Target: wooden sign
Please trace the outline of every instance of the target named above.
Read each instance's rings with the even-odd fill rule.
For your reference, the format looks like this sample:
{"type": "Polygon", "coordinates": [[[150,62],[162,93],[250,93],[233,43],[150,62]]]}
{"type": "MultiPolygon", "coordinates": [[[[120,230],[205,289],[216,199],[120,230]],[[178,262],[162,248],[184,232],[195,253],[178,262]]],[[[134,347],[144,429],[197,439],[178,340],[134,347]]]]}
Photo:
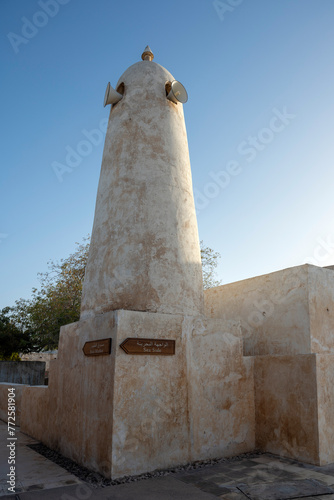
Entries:
{"type": "Polygon", "coordinates": [[[144,355],[175,355],[175,340],[158,339],[138,338],[128,338],[122,342],[120,346],[127,354],[144,355]]]}
{"type": "Polygon", "coordinates": [[[109,339],[98,339],[100,340],[86,342],[83,348],[83,351],[86,356],[90,356],[109,355],[111,352],[111,338],[107,338],[109,339]]]}

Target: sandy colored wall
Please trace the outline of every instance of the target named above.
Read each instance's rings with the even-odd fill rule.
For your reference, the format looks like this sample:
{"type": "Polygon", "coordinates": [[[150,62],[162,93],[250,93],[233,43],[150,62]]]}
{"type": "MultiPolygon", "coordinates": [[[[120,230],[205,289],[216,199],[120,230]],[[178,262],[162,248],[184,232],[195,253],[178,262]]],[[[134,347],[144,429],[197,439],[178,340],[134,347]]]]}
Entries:
{"type": "Polygon", "coordinates": [[[244,339],[244,355],[302,354],[313,353],[334,353],[334,274],[333,270],[310,265],[304,265],[210,289],[205,291],[205,300],[206,314],[211,317],[216,318],[240,320],[244,339]]]}
{"type": "Polygon", "coordinates": [[[56,359],[57,359],[57,350],[53,350],[55,351],[40,352],[36,352],[25,354],[20,354],[21,360],[24,361],[41,361],[45,362],[45,369],[47,373],[49,371],[50,361],[56,359]]]}
{"type": "Polygon", "coordinates": [[[308,281],[309,295],[310,324],[311,336],[311,351],[317,353],[323,353],[334,354],[334,271],[330,269],[316,267],[316,266],[309,266],[309,277],[308,281]]]}
{"type": "Polygon", "coordinates": [[[20,384],[9,384],[1,381],[0,386],[0,419],[7,422],[8,412],[8,388],[15,388],[15,402],[16,410],[15,419],[15,423],[18,427],[20,425],[21,419],[22,392],[24,385],[20,384]]]}
{"type": "Polygon", "coordinates": [[[310,329],[308,305],[308,265],[287,269],[267,275],[261,276],[214,288],[205,291],[205,301],[206,313],[209,317],[216,318],[240,320],[244,339],[244,352],[246,356],[272,354],[297,354],[310,352],[310,329]]]}
{"type": "Polygon", "coordinates": [[[191,428],[189,437],[192,448],[191,460],[199,460],[204,457],[213,458],[225,456],[231,456],[255,449],[255,424],[254,401],[253,362],[252,358],[244,358],[242,354],[242,340],[240,327],[237,323],[215,320],[186,318],[183,327],[184,336],[188,353],[187,378],[189,386],[188,393],[188,408],[191,424],[191,428]]]}
{"type": "Polygon", "coordinates": [[[110,439],[112,422],[113,380],[115,353],[116,345],[112,346],[112,355],[93,357],[84,356],[82,349],[86,341],[104,338],[114,337],[115,320],[114,313],[106,315],[102,315],[90,320],[72,324],[61,328],[61,334],[57,360],[51,362],[50,367],[49,383],[43,405],[43,394],[36,387],[36,394],[29,388],[24,391],[23,400],[23,405],[25,417],[22,423],[22,430],[28,434],[39,439],[49,447],[59,450],[66,456],[94,470],[105,471],[110,471],[110,439]],[[39,408],[39,402],[44,412],[43,416],[39,408]]]}
{"type": "Polygon", "coordinates": [[[140,472],[201,459],[233,455],[254,449],[255,440],[254,390],[253,385],[252,360],[243,360],[240,328],[234,324],[205,319],[183,318],[179,316],[153,314],[124,311],[118,316],[118,344],[134,331],[139,336],[154,336],[160,331],[163,337],[176,339],[176,356],[164,357],[128,356],[121,353],[116,360],[113,441],[113,474],[140,472]]]}
{"type": "Polygon", "coordinates": [[[316,354],[288,356],[259,356],[254,358],[255,398],[256,432],[256,444],[261,450],[319,465],[318,405],[317,394],[317,379],[316,354]]]}
{"type": "Polygon", "coordinates": [[[317,355],[317,378],[318,400],[319,439],[319,443],[320,465],[323,465],[334,462],[334,355],[317,355]]]}
{"type": "Polygon", "coordinates": [[[330,352],[331,341],[332,271],[309,266],[296,268],[210,290],[206,293],[207,305],[215,319],[119,310],[62,327],[58,360],[51,362],[49,387],[22,387],[22,430],[76,461],[108,476],[117,477],[180,464],[190,461],[236,454],[254,449],[255,445],[263,450],[317,464],[334,462],[334,371],[333,354],[295,353],[309,349],[311,344],[321,351],[330,352]],[[119,344],[128,337],[167,338],[176,340],[176,354],[172,356],[132,356],[124,353],[119,344]],[[82,349],[86,341],[112,337],[112,355],[91,358],[84,356],[82,349]],[[267,302],[265,320],[255,328],[244,327],[255,300],[258,305],[266,297],[267,302]],[[242,356],[243,349],[250,353],[267,352],[265,356],[242,356]],[[230,315],[235,315],[240,310],[235,322],[225,319],[230,315]],[[272,351],[282,355],[267,355],[272,351]]]}
{"type": "Polygon", "coordinates": [[[119,310],[117,336],[114,340],[118,350],[116,361],[112,442],[112,475],[116,477],[122,475],[168,467],[172,463],[176,464],[185,463],[190,460],[189,433],[189,425],[187,407],[187,354],[182,344],[182,316],[154,314],[119,310]],[[128,355],[118,347],[127,337],[175,339],[175,355],[170,356],[128,355]]]}
{"type": "Polygon", "coordinates": [[[255,423],[252,360],[243,358],[240,328],[234,324],[202,318],[198,319],[180,316],[129,311],[117,311],[73,324],[62,328],[58,359],[51,364],[49,387],[24,388],[22,406],[24,414],[23,431],[85,466],[114,477],[183,464],[189,461],[236,454],[254,449],[255,439],[255,423]],[[119,344],[128,337],[167,338],[176,340],[176,353],[172,356],[138,356],[125,354],[119,344]],[[84,341],[112,337],[112,355],[88,358],[82,354],[84,341]]]}
{"type": "Polygon", "coordinates": [[[47,386],[24,386],[22,390],[21,410],[22,414],[21,423],[21,431],[33,437],[37,440],[44,441],[45,437],[55,423],[49,411],[49,391],[47,386]],[[30,424],[27,426],[27,421],[30,424]]]}

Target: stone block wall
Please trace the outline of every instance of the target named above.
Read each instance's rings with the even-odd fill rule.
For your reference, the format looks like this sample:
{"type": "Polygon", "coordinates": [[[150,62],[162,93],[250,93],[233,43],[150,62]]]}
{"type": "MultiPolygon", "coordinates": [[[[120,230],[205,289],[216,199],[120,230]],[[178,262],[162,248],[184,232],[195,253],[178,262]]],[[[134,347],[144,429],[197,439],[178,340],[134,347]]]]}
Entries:
{"type": "Polygon", "coordinates": [[[58,359],[51,363],[49,388],[24,387],[22,401],[22,427],[23,431],[78,462],[109,477],[116,477],[184,464],[190,461],[233,455],[253,450],[255,446],[255,424],[253,370],[253,359],[245,359],[242,354],[241,330],[236,323],[175,315],[137,312],[121,310],[99,315],[62,328],[58,359]],[[162,356],[128,355],[119,346],[127,337],[174,339],[176,344],[175,356],[162,356]],[[82,349],[86,341],[112,337],[112,351],[109,356],[84,357],[82,349]]]}
{"type": "Polygon", "coordinates": [[[256,447],[261,450],[315,464],[320,465],[318,426],[318,398],[316,354],[307,355],[259,356],[254,357],[255,389],[256,426],[256,447]]]}
{"type": "Polygon", "coordinates": [[[306,264],[296,267],[210,289],[205,291],[205,306],[207,316],[213,318],[232,319],[240,322],[243,333],[244,356],[264,355],[283,355],[317,353],[334,353],[334,271],[306,264]]]}
{"type": "Polygon", "coordinates": [[[22,400],[22,393],[24,385],[18,384],[13,384],[2,382],[0,382],[0,420],[7,422],[8,414],[8,389],[15,388],[15,403],[16,409],[15,420],[15,424],[19,427],[21,422],[22,400]]]}
{"type": "Polygon", "coordinates": [[[252,357],[254,364],[255,409],[256,419],[256,445],[262,450],[320,465],[328,464],[334,461],[334,289],[334,273],[332,269],[304,265],[205,291],[206,313],[211,317],[225,321],[231,318],[239,320],[243,336],[243,353],[252,357]]]}
{"type": "Polygon", "coordinates": [[[191,461],[239,454],[256,448],[319,465],[334,462],[334,366],[332,316],[334,272],[307,265],[205,291],[207,311],[213,318],[118,310],[85,319],[61,329],[58,359],[51,362],[49,387],[21,386],[21,427],[23,431],[85,466],[114,478],[187,463],[191,461]],[[128,337],[175,340],[176,347],[175,356],[128,355],[119,346],[128,337]],[[88,357],[82,352],[85,341],[112,338],[111,355],[88,357]],[[254,318],[254,304],[261,320],[255,325],[250,324],[249,317],[254,318]]]}

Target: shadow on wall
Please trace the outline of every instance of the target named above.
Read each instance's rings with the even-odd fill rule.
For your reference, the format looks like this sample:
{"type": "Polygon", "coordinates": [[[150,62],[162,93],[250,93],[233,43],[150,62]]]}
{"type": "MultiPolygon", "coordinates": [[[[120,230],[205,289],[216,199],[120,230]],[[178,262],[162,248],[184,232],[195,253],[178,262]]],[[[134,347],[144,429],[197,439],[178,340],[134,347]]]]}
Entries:
{"type": "Polygon", "coordinates": [[[0,361],[0,382],[6,382],[18,384],[33,385],[44,385],[45,381],[45,362],[39,361],[0,361]]]}

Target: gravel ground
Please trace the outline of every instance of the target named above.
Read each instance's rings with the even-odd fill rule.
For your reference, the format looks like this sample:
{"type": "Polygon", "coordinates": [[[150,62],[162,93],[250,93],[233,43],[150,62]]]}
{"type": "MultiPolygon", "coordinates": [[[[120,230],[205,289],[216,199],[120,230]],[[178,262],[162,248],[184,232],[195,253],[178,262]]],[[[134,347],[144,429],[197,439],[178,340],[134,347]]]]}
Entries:
{"type": "Polygon", "coordinates": [[[148,479],[154,477],[165,476],[176,473],[209,467],[216,464],[223,463],[230,463],[244,459],[249,459],[257,457],[263,453],[259,452],[247,453],[229,458],[225,458],[211,459],[203,461],[198,461],[190,463],[184,465],[163,470],[155,470],[155,471],[134,476],[127,476],[114,480],[109,480],[105,478],[100,474],[92,471],[63,456],[59,453],[50,449],[41,443],[29,445],[28,446],[32,449],[63,468],[83,481],[85,481],[93,487],[104,487],[148,479]]]}

